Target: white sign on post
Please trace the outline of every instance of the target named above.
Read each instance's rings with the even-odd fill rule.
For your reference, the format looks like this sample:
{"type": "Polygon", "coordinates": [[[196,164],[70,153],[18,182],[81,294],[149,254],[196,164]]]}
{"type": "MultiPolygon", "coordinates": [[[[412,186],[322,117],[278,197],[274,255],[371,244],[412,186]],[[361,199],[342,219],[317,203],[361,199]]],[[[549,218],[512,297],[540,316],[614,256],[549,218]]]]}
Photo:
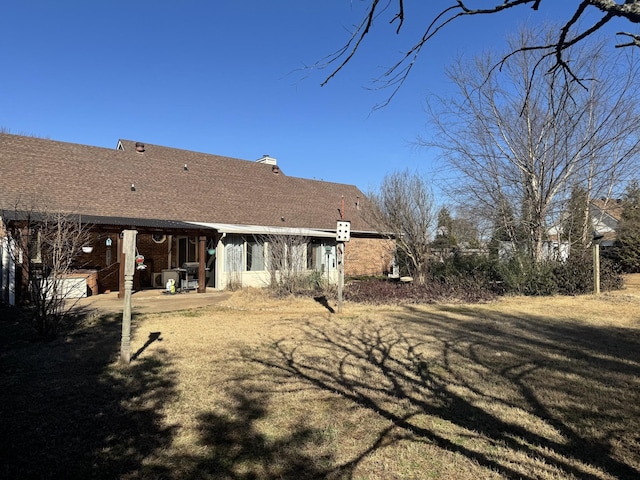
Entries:
{"type": "Polygon", "coordinates": [[[344,282],[344,252],[345,242],[350,241],[350,221],[338,220],[337,222],[336,235],[337,247],[336,247],[338,267],[338,313],[342,313],[342,297],[344,282]]]}
{"type": "Polygon", "coordinates": [[[350,239],[350,221],[337,221],[336,240],[339,242],[348,242],[350,239]]]}

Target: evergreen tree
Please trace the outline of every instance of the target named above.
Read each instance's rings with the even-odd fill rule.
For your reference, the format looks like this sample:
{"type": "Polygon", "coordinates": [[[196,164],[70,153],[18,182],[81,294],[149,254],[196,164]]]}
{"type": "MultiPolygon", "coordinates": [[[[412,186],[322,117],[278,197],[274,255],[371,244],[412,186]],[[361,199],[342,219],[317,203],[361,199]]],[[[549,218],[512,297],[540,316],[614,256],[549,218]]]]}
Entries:
{"type": "Polygon", "coordinates": [[[447,207],[443,206],[438,213],[438,218],[436,234],[435,238],[432,244],[432,248],[437,249],[449,249],[454,247],[457,243],[453,229],[454,221],[447,207]]]}
{"type": "Polygon", "coordinates": [[[452,229],[454,238],[457,246],[471,248],[480,248],[480,235],[478,225],[469,219],[456,216],[452,220],[452,229]]]}
{"type": "Polygon", "coordinates": [[[614,257],[625,273],[636,273],[640,272],[640,185],[637,180],[633,180],[626,189],[623,199],[623,210],[617,233],[617,239],[614,246],[614,257]]]}
{"type": "Polygon", "coordinates": [[[561,225],[561,232],[560,236],[561,240],[569,242],[572,254],[580,254],[586,251],[590,243],[589,229],[591,225],[588,214],[587,204],[588,195],[587,191],[583,186],[576,185],[572,188],[570,197],[568,202],[564,219],[561,225]]]}
{"type": "Polygon", "coordinates": [[[504,245],[507,244],[511,246],[505,248],[510,252],[514,252],[519,245],[518,238],[518,226],[514,215],[513,210],[507,201],[503,199],[498,205],[493,220],[493,230],[489,245],[489,251],[492,258],[499,258],[504,245]]]}

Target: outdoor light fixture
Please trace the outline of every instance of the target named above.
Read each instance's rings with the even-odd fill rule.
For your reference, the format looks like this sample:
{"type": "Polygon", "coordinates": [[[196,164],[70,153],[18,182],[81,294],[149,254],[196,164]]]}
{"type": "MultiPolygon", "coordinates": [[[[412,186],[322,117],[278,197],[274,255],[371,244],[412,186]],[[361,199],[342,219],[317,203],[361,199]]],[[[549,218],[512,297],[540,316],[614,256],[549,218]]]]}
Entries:
{"type": "Polygon", "coordinates": [[[111,247],[112,245],[112,239],[109,237],[107,237],[106,241],[105,239],[105,244],[107,247],[111,247]]]}
{"type": "Polygon", "coordinates": [[[183,169],[185,170],[183,171],[188,171],[188,166],[185,162],[183,169]]]}
{"type": "Polygon", "coordinates": [[[131,191],[136,191],[136,188],[134,183],[131,183],[131,188],[130,186],[131,191]]]}

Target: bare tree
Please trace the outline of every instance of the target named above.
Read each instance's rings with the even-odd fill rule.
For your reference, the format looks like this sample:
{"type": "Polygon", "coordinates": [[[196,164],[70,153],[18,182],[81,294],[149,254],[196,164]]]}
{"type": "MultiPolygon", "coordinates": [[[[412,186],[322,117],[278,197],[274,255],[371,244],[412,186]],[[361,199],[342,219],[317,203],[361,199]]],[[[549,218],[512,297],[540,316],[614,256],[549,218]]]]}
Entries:
{"type": "Polygon", "coordinates": [[[306,269],[307,264],[306,261],[307,245],[309,241],[308,237],[301,235],[268,234],[263,238],[267,245],[268,271],[269,269],[271,282],[270,286],[277,294],[289,294],[309,287],[309,273],[306,269]]]}
{"type": "Polygon", "coordinates": [[[637,89],[637,68],[632,65],[607,60],[600,44],[583,44],[584,49],[578,52],[572,68],[589,78],[587,90],[561,74],[547,74],[549,68],[539,69],[539,60],[532,51],[519,48],[541,39],[525,29],[509,47],[520,52],[510,57],[500,71],[493,69],[495,57],[490,54],[476,58],[472,65],[459,62],[447,72],[461,96],[431,102],[431,116],[438,133],[435,138],[424,143],[442,148],[448,162],[457,171],[456,184],[451,190],[462,203],[478,205],[481,212],[496,222],[508,211],[519,221],[515,224],[503,224],[503,231],[511,233],[512,241],[524,240],[526,249],[534,261],[540,261],[547,228],[551,225],[557,225],[573,187],[580,184],[587,191],[585,211],[591,198],[607,193],[628,176],[640,148],[637,126],[640,116],[634,93],[637,89]]]}
{"type": "Polygon", "coordinates": [[[433,196],[426,180],[418,174],[406,170],[386,174],[378,191],[369,193],[370,208],[363,214],[372,227],[389,238],[395,240],[396,258],[402,263],[406,262],[406,266],[410,274],[421,284],[425,283],[430,251],[430,244],[433,237],[436,217],[433,196]]]}
{"type": "Polygon", "coordinates": [[[481,233],[480,223],[478,219],[468,213],[468,210],[462,206],[457,208],[454,216],[452,219],[452,231],[458,245],[462,248],[467,248],[476,249],[480,247],[481,233]]]}
{"type": "MultiPolygon", "coordinates": [[[[582,81],[580,75],[567,60],[567,51],[576,44],[580,43],[609,23],[616,19],[623,19],[632,24],[640,23],[640,0],[615,1],[611,0],[575,0],[570,2],[576,7],[561,23],[553,36],[542,41],[531,42],[518,47],[496,63],[504,62],[509,56],[522,51],[536,52],[540,62],[550,69],[562,69],[575,80],[582,81]],[[593,23],[583,21],[593,12],[601,14],[593,23]]],[[[529,7],[534,11],[538,11],[543,2],[539,0],[495,0],[483,8],[472,8],[469,1],[457,0],[450,0],[446,6],[435,10],[433,16],[426,18],[423,33],[406,51],[402,52],[398,60],[384,72],[380,79],[384,85],[392,87],[393,91],[387,102],[393,97],[410,73],[423,47],[442,30],[464,17],[481,17],[529,7]]],[[[396,35],[401,32],[405,19],[405,0],[368,0],[368,6],[360,23],[356,25],[348,41],[338,50],[317,66],[333,66],[333,70],[323,83],[324,85],[350,62],[376,24],[384,19],[394,26],[396,35]]],[[[640,46],[640,34],[622,31],[617,33],[622,39],[615,47],[640,46]]],[[[544,4],[549,4],[553,0],[546,0],[544,4]]]]}
{"type": "Polygon", "coordinates": [[[11,240],[5,243],[12,246],[10,253],[11,260],[22,269],[22,278],[29,295],[26,300],[29,305],[33,325],[39,334],[46,337],[55,335],[60,324],[69,314],[74,305],[71,299],[74,286],[69,283],[69,273],[75,268],[82,254],[82,248],[89,240],[88,226],[82,223],[80,216],[57,212],[48,212],[45,208],[33,209],[24,209],[16,207],[11,215],[3,214],[4,222],[3,235],[11,240]]]}

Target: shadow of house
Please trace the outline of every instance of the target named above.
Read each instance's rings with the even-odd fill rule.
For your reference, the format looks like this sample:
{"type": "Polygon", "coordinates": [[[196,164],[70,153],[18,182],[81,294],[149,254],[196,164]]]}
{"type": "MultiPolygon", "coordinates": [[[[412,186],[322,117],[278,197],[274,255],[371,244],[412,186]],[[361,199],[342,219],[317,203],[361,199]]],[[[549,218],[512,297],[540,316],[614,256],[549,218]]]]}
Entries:
{"type": "Polygon", "coordinates": [[[120,337],[120,322],[116,316],[104,316],[95,320],[93,325],[77,329],[46,344],[34,339],[33,332],[21,323],[0,321],[1,338],[0,373],[0,421],[2,428],[0,439],[0,478],[94,478],[98,479],[160,477],[167,473],[167,467],[147,465],[142,461],[171,443],[174,433],[172,427],[163,426],[161,412],[163,405],[175,396],[175,375],[162,352],[149,356],[142,356],[125,369],[115,365],[120,337]]]}

